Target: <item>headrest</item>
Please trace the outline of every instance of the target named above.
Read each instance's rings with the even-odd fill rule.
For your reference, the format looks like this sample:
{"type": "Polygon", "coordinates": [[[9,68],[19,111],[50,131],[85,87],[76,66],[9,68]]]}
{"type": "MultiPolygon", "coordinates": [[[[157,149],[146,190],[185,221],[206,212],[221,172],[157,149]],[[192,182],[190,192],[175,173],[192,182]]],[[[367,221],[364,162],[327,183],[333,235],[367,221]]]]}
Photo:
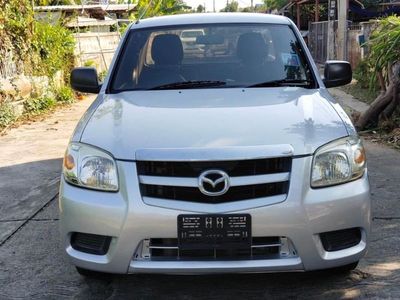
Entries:
{"type": "Polygon", "coordinates": [[[237,47],[237,55],[242,61],[251,62],[258,62],[263,60],[267,56],[268,52],[268,46],[266,42],[261,33],[255,32],[251,32],[247,33],[241,34],[238,40],[237,47]]]}
{"type": "Polygon", "coordinates": [[[178,35],[172,34],[162,34],[156,36],[153,41],[152,46],[151,52],[153,60],[154,60],[155,64],[162,65],[173,65],[180,64],[183,58],[183,50],[182,43],[178,35]]]}

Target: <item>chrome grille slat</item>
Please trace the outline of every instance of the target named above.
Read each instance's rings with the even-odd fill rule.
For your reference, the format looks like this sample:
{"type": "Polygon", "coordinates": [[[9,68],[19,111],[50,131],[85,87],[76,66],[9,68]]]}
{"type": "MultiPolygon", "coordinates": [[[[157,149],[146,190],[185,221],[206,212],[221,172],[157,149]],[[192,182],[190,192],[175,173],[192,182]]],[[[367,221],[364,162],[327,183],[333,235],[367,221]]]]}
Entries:
{"type": "Polygon", "coordinates": [[[275,243],[277,244],[272,244],[256,245],[252,245],[251,248],[262,248],[275,247],[279,247],[283,244],[279,243],[275,243]]]}
{"type": "Polygon", "coordinates": [[[149,246],[149,249],[178,249],[178,246],[149,246]]]}
{"type": "MultiPolygon", "coordinates": [[[[150,185],[174,186],[183,187],[198,187],[198,178],[184,177],[175,177],[155,176],[139,175],[139,182],[143,184],[150,185]]],[[[285,172],[283,173],[268,174],[262,175],[246,176],[230,177],[230,186],[236,186],[253,185],[288,181],[290,172],[285,172]]]]}
{"type": "Polygon", "coordinates": [[[297,253],[289,239],[285,237],[253,237],[251,247],[248,249],[204,249],[180,250],[178,246],[178,238],[168,238],[164,239],[160,238],[143,240],[134,256],[138,260],[161,260],[166,261],[189,260],[212,260],[227,259],[240,260],[244,259],[248,260],[261,259],[277,259],[291,257],[296,257],[297,253]]]}
{"type": "Polygon", "coordinates": [[[181,161],[185,162],[189,161],[193,162],[206,161],[224,161],[235,160],[258,159],[282,157],[285,157],[293,155],[294,151],[293,147],[288,144],[284,144],[280,145],[254,146],[218,147],[220,148],[186,148],[164,149],[141,149],[136,151],[135,158],[138,161],[147,161],[174,162],[181,161]]]}
{"type": "Polygon", "coordinates": [[[191,212],[208,213],[229,213],[242,210],[270,205],[282,202],[286,200],[287,194],[283,194],[281,195],[273,196],[261,198],[255,198],[247,200],[241,201],[232,202],[229,206],[226,206],[225,203],[203,203],[186,201],[178,199],[174,200],[160,198],[142,197],[144,203],[148,205],[157,207],[161,207],[183,211],[191,212]]]}

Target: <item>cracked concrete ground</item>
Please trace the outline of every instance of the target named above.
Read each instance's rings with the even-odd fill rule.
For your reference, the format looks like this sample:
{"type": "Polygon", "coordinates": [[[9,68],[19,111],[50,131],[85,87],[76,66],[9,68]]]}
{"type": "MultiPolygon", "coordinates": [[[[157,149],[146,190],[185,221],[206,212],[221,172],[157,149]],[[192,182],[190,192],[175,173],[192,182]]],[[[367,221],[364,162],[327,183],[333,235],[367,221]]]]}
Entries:
{"type": "Polygon", "coordinates": [[[366,143],[369,161],[369,172],[372,190],[373,212],[373,228],[369,250],[367,256],[361,260],[359,267],[348,275],[337,274],[329,272],[200,276],[165,276],[161,275],[117,276],[107,280],[86,279],[80,276],[62,253],[59,243],[58,226],[58,210],[56,198],[62,155],[75,124],[91,101],[89,99],[78,103],[67,110],[58,111],[43,122],[39,122],[14,129],[6,136],[0,138],[0,240],[0,299],[119,299],[123,298],[146,299],[158,298],[169,299],[252,299],[261,298],[284,299],[336,299],[345,298],[400,299],[400,293],[400,153],[381,145],[366,143]]]}

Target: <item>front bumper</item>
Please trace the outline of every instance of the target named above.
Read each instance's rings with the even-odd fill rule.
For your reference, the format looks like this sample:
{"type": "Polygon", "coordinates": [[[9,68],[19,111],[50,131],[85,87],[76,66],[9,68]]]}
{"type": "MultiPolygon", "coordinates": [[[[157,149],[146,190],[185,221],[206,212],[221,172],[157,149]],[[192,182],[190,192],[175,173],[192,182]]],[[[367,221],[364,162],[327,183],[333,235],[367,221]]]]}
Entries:
{"type": "Polygon", "coordinates": [[[118,161],[120,181],[120,190],[116,193],[106,193],[79,188],[68,184],[61,180],[60,195],[61,234],[63,245],[73,264],[80,267],[103,272],[118,273],[165,273],[188,274],[239,272],[305,271],[329,268],[348,264],[359,260],[365,254],[370,228],[370,204],[368,179],[366,172],[361,179],[341,185],[319,189],[311,189],[309,181],[312,157],[294,158],[290,178],[290,189],[285,201],[270,205],[251,207],[232,205],[228,203],[210,211],[210,205],[196,205],[197,212],[189,203],[174,203],[173,207],[162,207],[145,204],[141,198],[135,162],[118,161]],[[192,212],[229,213],[249,213],[252,217],[252,236],[283,236],[289,238],[298,253],[296,257],[276,259],[216,261],[154,261],[136,260],[132,257],[143,239],[156,238],[177,238],[177,215],[192,212]],[[361,241],[358,245],[342,250],[330,252],[325,251],[318,234],[325,232],[355,227],[360,228],[362,233],[361,241]],[[72,232],[83,232],[113,237],[107,255],[94,255],[75,250],[69,242],[72,232]],[[181,205],[181,209],[176,209],[176,204],[181,205]]]}

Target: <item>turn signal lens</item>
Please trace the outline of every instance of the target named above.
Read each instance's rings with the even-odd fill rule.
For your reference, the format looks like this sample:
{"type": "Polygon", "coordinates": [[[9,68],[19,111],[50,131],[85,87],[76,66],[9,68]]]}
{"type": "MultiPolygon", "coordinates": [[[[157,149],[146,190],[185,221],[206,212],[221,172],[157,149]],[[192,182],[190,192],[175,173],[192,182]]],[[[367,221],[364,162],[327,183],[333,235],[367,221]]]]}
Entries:
{"type": "Polygon", "coordinates": [[[358,149],[355,151],[354,158],[355,163],[359,164],[363,164],[364,163],[366,159],[365,151],[362,147],[362,149],[358,149]]]}
{"type": "Polygon", "coordinates": [[[75,164],[73,156],[69,154],[65,154],[64,159],[64,167],[68,170],[72,170],[75,166],[75,164]]]}

